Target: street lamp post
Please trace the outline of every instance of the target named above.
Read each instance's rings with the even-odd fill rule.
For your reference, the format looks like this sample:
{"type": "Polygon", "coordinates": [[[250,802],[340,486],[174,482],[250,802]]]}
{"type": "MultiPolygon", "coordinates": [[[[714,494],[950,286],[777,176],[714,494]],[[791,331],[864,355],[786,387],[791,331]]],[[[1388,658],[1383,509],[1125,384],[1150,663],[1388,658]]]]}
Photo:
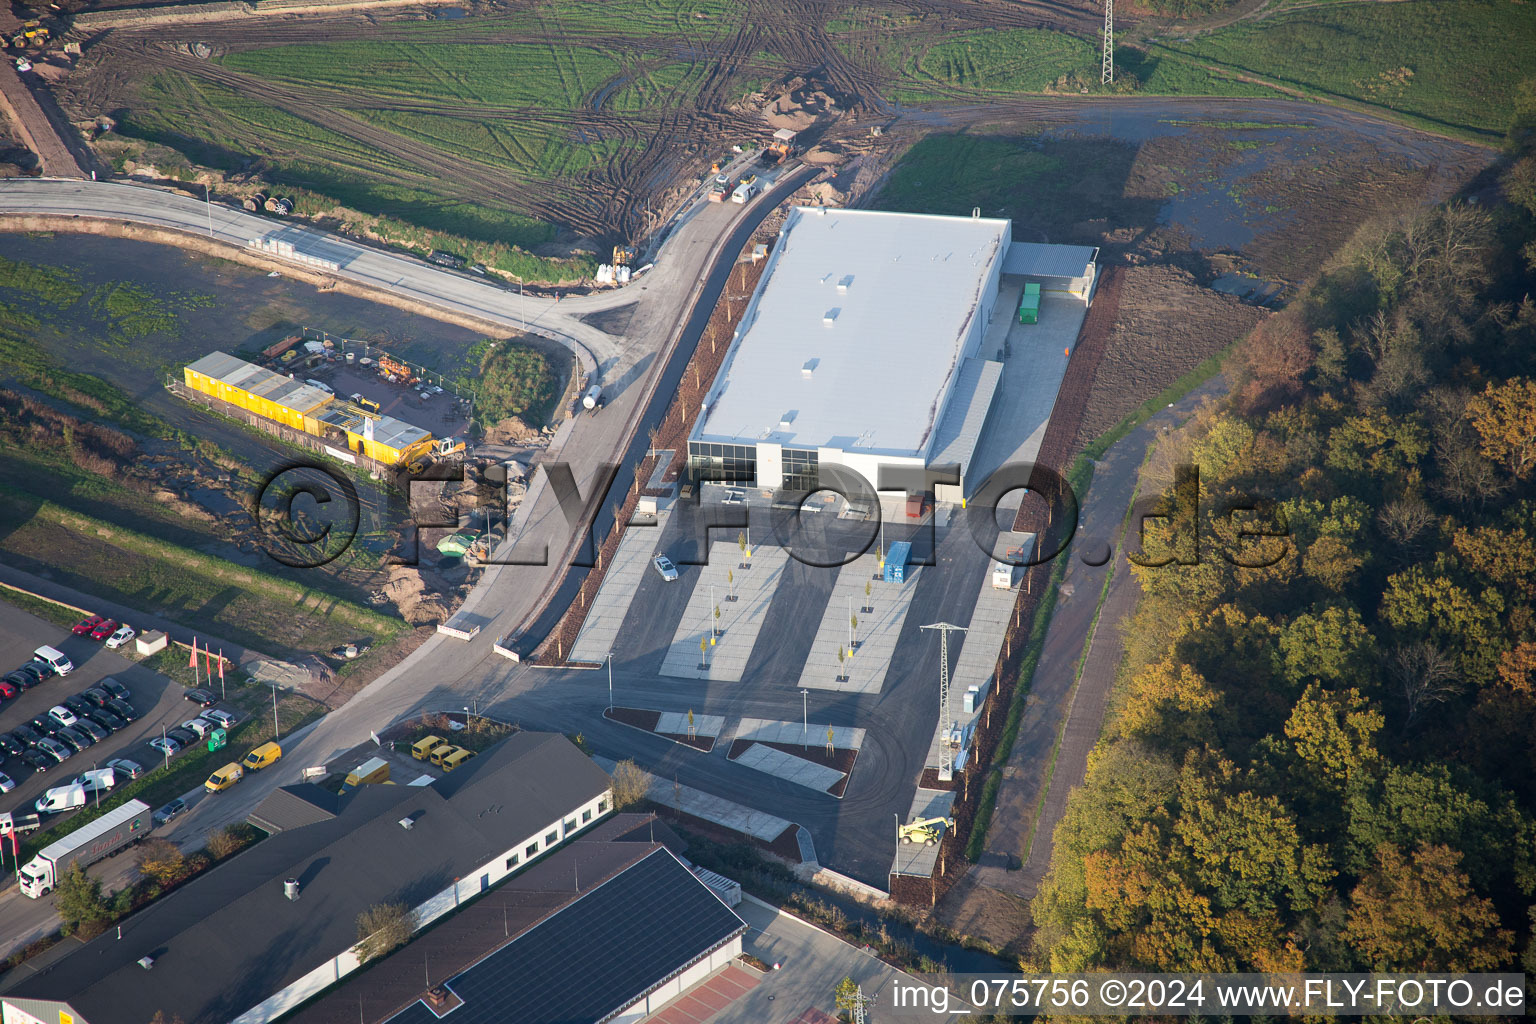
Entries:
{"type": "Polygon", "coordinates": [[[209,186],[205,181],[204,185],[205,189],[205,206],[207,211],[208,223],[208,232],[210,237],[214,236],[211,217],[211,198],[209,190],[209,186]]]}
{"type": "Polygon", "coordinates": [[[808,749],[808,689],[801,688],[803,703],[803,721],[802,744],[805,749],[808,749]]]}
{"type": "Polygon", "coordinates": [[[609,694],[608,709],[611,714],[613,706],[613,672],[612,668],[613,654],[611,649],[607,656],[608,680],[608,688],[609,694]]]}
{"type": "Polygon", "coordinates": [[[276,684],[274,680],[272,686],[274,725],[274,740],[280,739],[280,725],[278,715],[278,701],[276,684]]]}

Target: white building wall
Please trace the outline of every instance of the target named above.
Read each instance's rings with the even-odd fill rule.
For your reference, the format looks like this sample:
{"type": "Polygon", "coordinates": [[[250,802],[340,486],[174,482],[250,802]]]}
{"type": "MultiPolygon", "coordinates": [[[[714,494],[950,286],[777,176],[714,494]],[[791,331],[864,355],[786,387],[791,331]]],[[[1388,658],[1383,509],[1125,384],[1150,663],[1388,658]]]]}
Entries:
{"type": "Polygon", "coordinates": [[[756,472],[757,486],[761,488],[776,489],[782,486],[783,476],[783,468],[782,445],[774,442],[758,442],[756,446],[756,472]]]}
{"type": "MultiPolygon", "coordinates": [[[[509,875],[517,872],[559,843],[567,835],[574,835],[602,819],[611,809],[611,790],[606,792],[573,811],[576,827],[567,832],[561,819],[547,825],[507,850],[475,872],[460,879],[415,908],[418,931],[509,875]],[[506,859],[514,853],[519,854],[519,863],[511,869],[505,868],[506,859]],[[532,859],[525,855],[526,847],[536,842],[540,849],[532,859]],[[544,839],[551,830],[558,834],[555,842],[545,844],[544,839]],[[591,820],[583,823],[582,814],[591,811],[591,820]]],[[[230,1024],[266,1024],[322,991],[360,966],[351,947],[321,965],[278,993],[233,1020],[230,1024]]]]}
{"type": "Polygon", "coordinates": [[[664,983],[648,995],[647,1002],[650,1012],[654,1013],[680,994],[681,989],[677,978],[664,983]]]}

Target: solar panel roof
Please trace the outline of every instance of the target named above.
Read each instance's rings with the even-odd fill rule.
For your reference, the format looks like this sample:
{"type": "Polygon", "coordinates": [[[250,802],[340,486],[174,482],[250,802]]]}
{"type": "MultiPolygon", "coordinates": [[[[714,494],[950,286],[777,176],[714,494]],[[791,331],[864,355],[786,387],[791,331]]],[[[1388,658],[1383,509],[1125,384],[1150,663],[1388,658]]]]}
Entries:
{"type": "MultiPolygon", "coordinates": [[[[582,1024],[599,1021],[630,1005],[661,982],[746,928],[745,923],[666,850],[661,848],[447,982],[447,986],[465,1002],[451,1013],[456,1024],[582,1024]]],[[[439,1018],[420,1000],[390,1019],[391,1024],[434,1024],[439,1018]]]]}

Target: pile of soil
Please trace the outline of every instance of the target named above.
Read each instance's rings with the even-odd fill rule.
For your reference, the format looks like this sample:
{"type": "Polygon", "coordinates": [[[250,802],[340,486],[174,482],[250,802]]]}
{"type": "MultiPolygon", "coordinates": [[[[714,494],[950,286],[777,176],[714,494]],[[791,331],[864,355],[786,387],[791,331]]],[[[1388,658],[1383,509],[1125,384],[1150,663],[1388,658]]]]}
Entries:
{"type": "Polygon", "coordinates": [[[451,614],[443,594],[437,590],[427,573],[414,567],[397,565],[389,567],[387,580],[382,589],[389,601],[394,604],[402,618],[413,626],[431,624],[446,620],[451,614]]]}
{"type": "Polygon", "coordinates": [[[774,129],[787,128],[796,131],[802,131],[820,122],[836,120],[843,114],[843,105],[821,85],[802,76],[796,76],[769,89],[765,94],[763,113],[764,120],[774,129]]]}
{"type": "Polygon", "coordinates": [[[538,440],[543,436],[538,428],[528,423],[519,417],[513,416],[499,422],[488,428],[483,439],[485,444],[524,444],[538,440]]]}
{"type": "Polygon", "coordinates": [[[1203,287],[1189,271],[1169,265],[1145,265],[1120,268],[1119,303],[1100,364],[1080,422],[1074,449],[1078,449],[1199,364],[1246,334],[1269,315],[1268,311],[1203,287]]]}

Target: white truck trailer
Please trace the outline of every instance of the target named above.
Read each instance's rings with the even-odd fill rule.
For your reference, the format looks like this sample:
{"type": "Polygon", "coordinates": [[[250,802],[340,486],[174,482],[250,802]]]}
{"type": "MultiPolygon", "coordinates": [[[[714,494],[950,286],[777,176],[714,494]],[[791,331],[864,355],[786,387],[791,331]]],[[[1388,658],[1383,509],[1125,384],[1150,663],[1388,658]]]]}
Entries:
{"type": "Polygon", "coordinates": [[[51,892],[68,869],[77,863],[84,868],[149,836],[152,826],[151,808],[140,800],[132,800],[48,846],[19,870],[20,891],[30,898],[39,899],[51,892]]]}

